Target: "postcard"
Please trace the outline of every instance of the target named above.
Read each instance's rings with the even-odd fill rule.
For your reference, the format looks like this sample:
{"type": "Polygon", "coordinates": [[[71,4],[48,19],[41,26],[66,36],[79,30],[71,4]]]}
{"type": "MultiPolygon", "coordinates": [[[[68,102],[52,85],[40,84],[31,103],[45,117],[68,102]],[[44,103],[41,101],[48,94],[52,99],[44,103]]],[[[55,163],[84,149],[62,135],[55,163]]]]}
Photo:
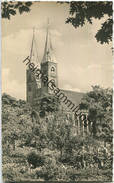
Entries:
{"type": "Polygon", "coordinates": [[[2,1],[1,6],[1,18],[2,46],[1,50],[2,60],[1,68],[2,74],[2,133],[2,178],[4,183],[32,183],[53,181],[60,182],[113,182],[113,176],[113,110],[112,106],[113,90],[113,68],[112,61],[113,49],[112,38],[113,14],[112,1],[45,1],[18,1],[2,1]]]}

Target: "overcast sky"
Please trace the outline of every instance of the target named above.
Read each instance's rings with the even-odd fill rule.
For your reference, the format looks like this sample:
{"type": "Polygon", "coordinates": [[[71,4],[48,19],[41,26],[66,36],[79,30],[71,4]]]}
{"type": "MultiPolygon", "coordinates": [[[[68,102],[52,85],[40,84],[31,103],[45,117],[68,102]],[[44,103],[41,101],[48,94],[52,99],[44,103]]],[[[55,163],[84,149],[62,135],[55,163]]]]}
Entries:
{"type": "Polygon", "coordinates": [[[102,45],[95,40],[95,34],[101,25],[101,21],[94,20],[93,26],[87,23],[84,27],[81,27],[76,29],[70,24],[65,24],[65,21],[68,16],[69,5],[65,4],[61,5],[54,2],[35,2],[31,8],[30,13],[25,13],[21,15],[18,14],[9,20],[5,19],[2,20],[2,92],[5,92],[17,98],[25,99],[26,89],[26,66],[21,62],[30,54],[30,50],[33,32],[32,31],[33,27],[36,27],[35,35],[37,43],[37,47],[39,56],[39,61],[42,60],[45,41],[46,28],[47,24],[47,19],[50,18],[50,25],[51,37],[57,63],[58,63],[58,72],[59,88],[82,92],[85,92],[91,90],[91,85],[100,85],[103,87],[112,87],[112,49],[111,51],[112,44],[108,45],[102,45]]]}

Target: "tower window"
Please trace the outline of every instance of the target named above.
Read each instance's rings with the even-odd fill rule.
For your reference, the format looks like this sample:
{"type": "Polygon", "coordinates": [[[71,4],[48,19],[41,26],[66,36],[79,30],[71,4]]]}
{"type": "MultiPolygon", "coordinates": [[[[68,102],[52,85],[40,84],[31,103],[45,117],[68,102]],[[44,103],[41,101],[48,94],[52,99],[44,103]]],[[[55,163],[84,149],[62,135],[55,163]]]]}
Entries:
{"type": "Polygon", "coordinates": [[[55,72],[55,68],[53,67],[51,67],[51,72],[55,72]]]}

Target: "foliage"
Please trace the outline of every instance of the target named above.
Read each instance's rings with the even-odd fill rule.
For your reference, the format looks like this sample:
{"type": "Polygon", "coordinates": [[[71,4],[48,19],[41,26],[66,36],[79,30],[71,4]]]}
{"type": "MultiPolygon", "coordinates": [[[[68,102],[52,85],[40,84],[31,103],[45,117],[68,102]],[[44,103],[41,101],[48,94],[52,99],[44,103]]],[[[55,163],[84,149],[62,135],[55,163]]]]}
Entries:
{"type": "Polygon", "coordinates": [[[6,168],[5,166],[2,173],[4,181],[5,180],[7,180],[12,181],[16,179],[18,176],[19,178],[21,174],[19,173],[21,172],[19,172],[14,168],[12,164],[9,164],[12,166],[8,166],[7,164],[6,168]]]}
{"type": "Polygon", "coordinates": [[[80,109],[86,109],[88,112],[88,120],[92,122],[93,122],[92,127],[92,131],[93,135],[101,139],[101,138],[105,140],[106,141],[110,141],[111,143],[112,135],[111,131],[112,127],[112,89],[108,88],[109,89],[104,89],[98,86],[92,86],[92,91],[88,92],[83,98],[80,104],[80,109]],[[109,132],[110,130],[110,134],[109,132]]]}
{"type": "Polygon", "coordinates": [[[2,105],[2,138],[3,160],[3,176],[5,180],[13,180],[21,177],[23,180],[28,179],[68,181],[75,180],[73,181],[100,180],[111,180],[112,176],[111,172],[112,166],[112,97],[112,89],[105,89],[95,86],[92,90],[85,95],[80,105],[80,109],[85,109],[89,111],[89,115],[88,120],[95,122],[97,126],[96,130],[96,134],[93,135],[89,134],[85,136],[80,135],[75,133],[76,129],[76,126],[74,126],[74,120],[64,112],[59,110],[55,112],[46,112],[46,114],[42,119],[39,115],[39,112],[29,106],[26,102],[21,100],[17,100],[10,96],[5,93],[2,97],[3,100],[2,105]],[[102,142],[106,142],[106,148],[102,146],[102,142]],[[110,174],[105,173],[107,169],[110,174]],[[93,173],[93,168],[94,170],[94,176],[93,173]]]}
{"type": "Polygon", "coordinates": [[[100,44],[106,43],[110,43],[108,42],[112,41],[112,27],[113,23],[112,16],[113,11],[112,8],[112,2],[85,2],[76,2],[72,1],[71,3],[70,1],[70,7],[69,14],[70,14],[66,21],[66,23],[70,23],[76,28],[78,28],[80,26],[84,26],[86,22],[89,22],[91,24],[93,23],[93,19],[99,19],[97,20],[104,19],[105,16],[105,18],[104,23],[102,25],[100,31],[99,29],[95,36],[98,42],[102,43],[100,44]]]}
{"type": "Polygon", "coordinates": [[[40,117],[44,117],[46,115],[46,111],[47,113],[50,112],[55,112],[59,110],[59,106],[60,102],[58,98],[54,96],[49,95],[45,95],[47,96],[42,97],[38,100],[35,100],[34,103],[34,107],[39,106],[40,116],[40,117]]]}
{"type": "MultiPolygon", "coordinates": [[[[112,3],[111,1],[95,2],[85,2],[87,1],[77,2],[73,1],[71,2],[67,2],[69,5],[69,16],[66,21],[66,23],[71,23],[75,28],[79,28],[77,27],[82,26],[80,27],[84,26],[88,21],[91,25],[92,24],[94,19],[98,19],[98,20],[102,19],[104,21],[101,26],[101,27],[96,34],[95,37],[97,40],[97,41],[101,43],[101,44],[108,43],[111,41],[112,41],[112,27],[113,23],[112,16],[113,11],[112,8],[112,3]]],[[[9,1],[11,2],[4,2],[0,3],[2,4],[1,10],[2,8],[2,18],[6,18],[10,20],[11,16],[15,16],[17,13],[18,11],[21,15],[24,12],[30,12],[30,8],[32,4],[32,2],[15,2],[9,1]]]]}
{"type": "Polygon", "coordinates": [[[30,7],[32,4],[32,2],[19,2],[21,1],[17,2],[13,2],[11,1],[9,2],[2,2],[1,4],[2,14],[2,18],[6,18],[9,19],[12,17],[10,16],[14,16],[17,14],[17,10],[21,15],[23,12],[29,12],[30,11],[30,7]]]}
{"type": "Polygon", "coordinates": [[[67,176],[65,167],[59,164],[57,164],[55,159],[52,159],[48,158],[45,164],[41,169],[41,170],[36,172],[38,179],[39,177],[43,178],[48,181],[49,180],[62,180],[60,181],[64,180],[68,180],[68,176],[67,176]]]}
{"type": "Polygon", "coordinates": [[[36,152],[32,152],[27,155],[27,160],[29,164],[33,165],[33,168],[35,168],[39,166],[42,166],[44,164],[44,160],[41,155],[34,153],[36,152]]]}
{"type": "Polygon", "coordinates": [[[65,144],[70,140],[71,129],[71,125],[70,122],[67,121],[65,117],[65,116],[64,112],[62,115],[59,111],[58,114],[57,112],[53,120],[48,121],[48,125],[47,130],[48,138],[54,149],[58,149],[60,152],[60,156],[62,157],[63,152],[65,148],[65,144]]]}

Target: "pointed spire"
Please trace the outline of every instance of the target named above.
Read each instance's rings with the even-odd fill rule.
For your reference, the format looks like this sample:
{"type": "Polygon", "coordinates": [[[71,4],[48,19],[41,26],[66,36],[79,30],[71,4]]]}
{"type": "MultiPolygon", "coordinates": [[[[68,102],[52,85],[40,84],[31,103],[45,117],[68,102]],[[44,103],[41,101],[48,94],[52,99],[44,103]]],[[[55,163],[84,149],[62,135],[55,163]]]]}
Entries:
{"type": "Polygon", "coordinates": [[[53,49],[51,41],[51,37],[49,29],[49,20],[48,18],[47,27],[46,38],[44,52],[43,58],[41,63],[44,63],[48,61],[53,62],[55,62],[54,54],[53,53],[53,49]]]}
{"type": "Polygon", "coordinates": [[[35,27],[33,27],[33,35],[31,48],[30,55],[30,60],[31,60],[33,52],[33,47],[34,39],[35,27]]]}
{"type": "Polygon", "coordinates": [[[33,27],[33,33],[32,42],[30,54],[30,60],[35,63],[38,64],[39,60],[38,55],[38,51],[36,42],[35,37],[35,27],[33,27]]]}

